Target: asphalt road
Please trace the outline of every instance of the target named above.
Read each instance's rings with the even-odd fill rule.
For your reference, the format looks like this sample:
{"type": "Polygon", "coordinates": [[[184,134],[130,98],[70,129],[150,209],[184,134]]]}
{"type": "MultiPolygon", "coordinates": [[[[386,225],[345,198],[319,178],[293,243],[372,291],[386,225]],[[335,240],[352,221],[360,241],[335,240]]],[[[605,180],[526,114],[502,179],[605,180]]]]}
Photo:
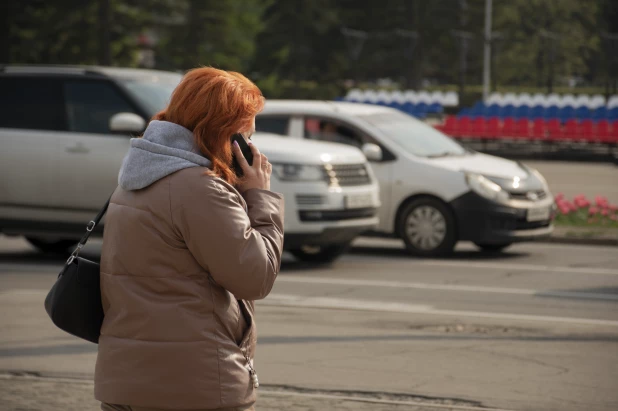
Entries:
{"type": "MultiPolygon", "coordinates": [[[[256,365],[262,387],[257,409],[456,410],[492,409],[497,410],[618,410],[618,248],[539,244],[516,245],[503,255],[485,254],[463,244],[452,258],[441,260],[420,260],[407,257],[397,241],[360,239],[353,250],[330,268],[314,268],[286,258],[281,274],[270,297],[258,303],[259,344],[256,365]]],[[[96,347],[66,335],[52,326],[41,305],[63,262],[61,258],[36,254],[25,242],[0,236],[0,398],[9,398],[24,409],[40,409],[31,402],[57,392],[66,393],[42,409],[88,409],[80,396],[89,400],[96,347]],[[69,389],[59,390],[55,379],[42,379],[38,376],[85,379],[69,389]],[[74,408],[65,404],[70,399],[81,406],[74,408]]],[[[87,247],[85,254],[96,259],[101,246],[95,242],[87,247]]]]}

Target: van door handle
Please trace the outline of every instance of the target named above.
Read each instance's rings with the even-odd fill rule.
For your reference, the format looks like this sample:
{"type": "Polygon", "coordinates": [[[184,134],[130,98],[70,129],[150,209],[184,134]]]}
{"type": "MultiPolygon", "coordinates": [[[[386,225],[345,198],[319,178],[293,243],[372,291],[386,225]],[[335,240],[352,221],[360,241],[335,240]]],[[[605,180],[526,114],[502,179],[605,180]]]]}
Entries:
{"type": "Polygon", "coordinates": [[[90,152],[90,151],[83,143],[79,142],[74,145],[75,146],[67,147],[65,151],[69,153],[78,154],[86,154],[90,152]]]}

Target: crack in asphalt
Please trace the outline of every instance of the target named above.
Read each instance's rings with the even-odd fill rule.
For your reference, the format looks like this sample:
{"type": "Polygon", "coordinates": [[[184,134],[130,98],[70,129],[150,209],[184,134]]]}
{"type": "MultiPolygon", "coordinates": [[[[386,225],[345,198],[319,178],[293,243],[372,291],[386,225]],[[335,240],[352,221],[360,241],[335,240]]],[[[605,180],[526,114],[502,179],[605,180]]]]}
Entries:
{"type": "MultiPolygon", "coordinates": [[[[300,396],[320,398],[330,398],[334,400],[384,403],[416,405],[447,409],[509,411],[485,406],[482,402],[454,397],[444,397],[376,391],[352,390],[341,390],[308,388],[284,384],[266,384],[261,386],[262,394],[267,395],[283,394],[292,396],[296,395],[300,396]]],[[[0,380],[44,381],[71,384],[93,384],[94,382],[91,377],[72,375],[74,376],[53,376],[34,371],[8,371],[0,371],[0,380]]],[[[412,387],[413,388],[426,384],[422,382],[412,387]]]]}
{"type": "Polygon", "coordinates": [[[517,355],[500,352],[494,352],[496,351],[480,348],[474,348],[474,347],[469,350],[481,354],[487,354],[491,355],[495,357],[505,358],[509,358],[517,360],[526,363],[535,364],[544,367],[560,371],[557,375],[561,375],[570,372],[569,368],[551,364],[534,358],[522,357],[517,355]]]}

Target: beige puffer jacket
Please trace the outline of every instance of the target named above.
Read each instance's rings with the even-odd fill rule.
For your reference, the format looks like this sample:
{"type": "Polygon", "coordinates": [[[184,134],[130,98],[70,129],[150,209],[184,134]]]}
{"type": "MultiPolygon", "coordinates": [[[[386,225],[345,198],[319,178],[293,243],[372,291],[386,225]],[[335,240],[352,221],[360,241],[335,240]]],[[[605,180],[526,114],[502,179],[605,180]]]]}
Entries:
{"type": "Polygon", "coordinates": [[[255,352],[256,336],[253,301],[268,296],[279,270],[283,243],[283,198],[267,190],[252,189],[242,195],[225,181],[205,174],[206,167],[192,167],[177,171],[140,190],[130,191],[118,188],[113,195],[106,217],[101,266],[101,284],[105,319],[102,328],[95,374],[95,396],[100,402],[167,409],[202,409],[244,406],[255,402],[256,392],[251,381],[248,359],[252,361],[255,352]]]}

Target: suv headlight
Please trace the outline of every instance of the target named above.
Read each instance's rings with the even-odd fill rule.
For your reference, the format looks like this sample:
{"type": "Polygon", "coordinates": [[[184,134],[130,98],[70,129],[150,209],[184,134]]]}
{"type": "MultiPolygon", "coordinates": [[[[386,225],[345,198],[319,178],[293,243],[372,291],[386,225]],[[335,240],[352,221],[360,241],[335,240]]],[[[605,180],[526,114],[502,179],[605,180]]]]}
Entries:
{"type": "Polygon", "coordinates": [[[511,196],[497,184],[485,177],[479,174],[467,173],[466,176],[466,181],[468,185],[473,191],[481,196],[490,200],[502,203],[506,203],[511,196]]]}
{"type": "Polygon", "coordinates": [[[272,164],[273,172],[281,181],[328,181],[328,179],[323,166],[295,164],[286,164],[279,163],[275,164],[272,164]]]}

